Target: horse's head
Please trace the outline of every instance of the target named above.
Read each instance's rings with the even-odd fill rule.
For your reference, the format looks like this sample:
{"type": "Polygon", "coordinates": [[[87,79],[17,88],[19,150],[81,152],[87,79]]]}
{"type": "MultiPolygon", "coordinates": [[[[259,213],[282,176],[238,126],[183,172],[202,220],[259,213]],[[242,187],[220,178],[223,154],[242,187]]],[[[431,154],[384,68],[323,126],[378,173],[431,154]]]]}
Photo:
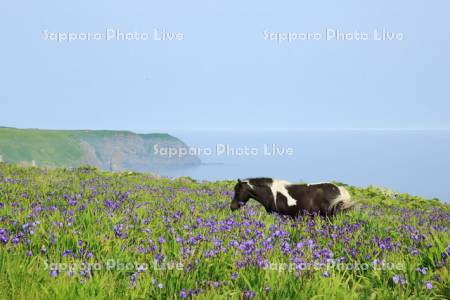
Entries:
{"type": "Polygon", "coordinates": [[[245,205],[247,202],[252,196],[252,189],[248,182],[246,181],[241,181],[239,178],[238,181],[234,188],[234,197],[231,203],[230,207],[232,211],[236,210],[245,205]]]}

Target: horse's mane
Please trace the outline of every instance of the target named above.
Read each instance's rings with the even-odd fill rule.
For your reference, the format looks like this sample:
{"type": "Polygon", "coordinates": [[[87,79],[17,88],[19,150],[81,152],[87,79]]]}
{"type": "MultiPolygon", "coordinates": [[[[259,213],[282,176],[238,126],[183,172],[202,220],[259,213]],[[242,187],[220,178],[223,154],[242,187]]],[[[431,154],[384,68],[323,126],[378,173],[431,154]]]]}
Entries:
{"type": "Polygon", "coordinates": [[[259,177],[255,178],[248,178],[243,181],[245,181],[249,182],[251,185],[258,186],[266,186],[270,184],[274,181],[274,179],[266,177],[259,177]]]}

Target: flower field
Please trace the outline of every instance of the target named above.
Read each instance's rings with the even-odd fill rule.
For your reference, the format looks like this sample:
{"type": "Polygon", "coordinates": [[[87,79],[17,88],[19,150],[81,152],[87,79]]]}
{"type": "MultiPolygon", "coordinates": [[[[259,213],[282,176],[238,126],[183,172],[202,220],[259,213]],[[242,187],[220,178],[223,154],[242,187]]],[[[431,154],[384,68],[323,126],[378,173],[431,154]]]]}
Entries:
{"type": "Polygon", "coordinates": [[[294,221],[266,213],[254,200],[234,213],[229,208],[235,182],[196,182],[188,178],[171,179],[136,173],[109,173],[86,167],[74,169],[56,169],[24,168],[0,163],[0,298],[39,299],[133,298],[142,299],[312,299],[445,299],[450,297],[450,205],[436,200],[427,200],[374,187],[361,188],[347,187],[358,206],[354,211],[339,215],[330,220],[306,216],[294,221]]]}

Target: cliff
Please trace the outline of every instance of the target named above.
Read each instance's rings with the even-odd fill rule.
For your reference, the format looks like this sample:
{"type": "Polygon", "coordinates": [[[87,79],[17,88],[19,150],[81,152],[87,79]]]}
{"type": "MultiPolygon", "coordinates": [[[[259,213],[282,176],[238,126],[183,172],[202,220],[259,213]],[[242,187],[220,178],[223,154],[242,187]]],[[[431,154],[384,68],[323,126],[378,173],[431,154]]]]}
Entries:
{"type": "Polygon", "coordinates": [[[200,164],[199,158],[191,155],[168,157],[155,152],[155,144],[162,148],[174,148],[178,149],[188,147],[182,141],[168,134],[138,134],[128,131],[67,130],[49,130],[4,128],[0,129],[0,154],[5,162],[24,164],[34,164],[39,166],[62,167],[76,167],[82,165],[90,165],[106,170],[118,171],[122,170],[145,171],[150,171],[167,167],[187,166],[200,164]]]}

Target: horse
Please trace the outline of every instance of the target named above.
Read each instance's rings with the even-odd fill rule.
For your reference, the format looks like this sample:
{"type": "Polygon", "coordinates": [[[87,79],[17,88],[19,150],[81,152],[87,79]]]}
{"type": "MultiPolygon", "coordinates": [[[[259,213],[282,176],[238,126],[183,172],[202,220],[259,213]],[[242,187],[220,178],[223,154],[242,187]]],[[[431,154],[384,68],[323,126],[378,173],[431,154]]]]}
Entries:
{"type": "Polygon", "coordinates": [[[333,216],[338,212],[347,211],[355,205],[351,198],[350,194],[344,187],[331,183],[303,184],[293,184],[287,181],[268,178],[251,178],[242,180],[238,179],[238,181],[234,188],[234,196],[230,206],[231,210],[234,211],[245,205],[249,199],[253,199],[260,203],[269,214],[275,212],[281,215],[285,215],[294,218],[302,214],[318,215],[325,216],[333,216]]]}

